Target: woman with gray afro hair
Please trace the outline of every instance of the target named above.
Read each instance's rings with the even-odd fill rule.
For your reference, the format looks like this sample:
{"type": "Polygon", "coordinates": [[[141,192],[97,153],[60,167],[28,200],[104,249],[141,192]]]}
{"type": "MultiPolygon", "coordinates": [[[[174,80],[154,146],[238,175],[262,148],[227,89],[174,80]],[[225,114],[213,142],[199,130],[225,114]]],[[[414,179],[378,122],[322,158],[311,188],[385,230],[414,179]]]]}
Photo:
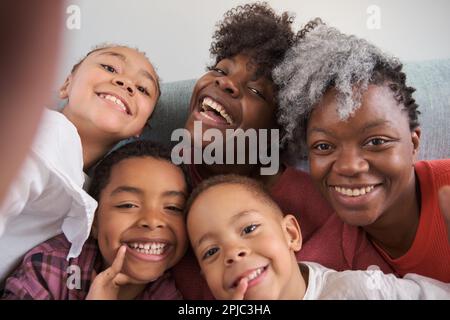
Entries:
{"type": "Polygon", "coordinates": [[[349,226],[357,227],[365,232],[367,237],[397,275],[402,276],[408,273],[415,273],[450,283],[450,231],[450,159],[426,161],[417,161],[421,132],[419,126],[417,105],[411,95],[414,90],[406,85],[406,76],[402,71],[402,65],[397,59],[386,54],[365,40],[341,33],[337,29],[318,23],[309,25],[308,30],[300,32],[297,42],[287,53],[284,60],[274,71],[274,80],[279,86],[279,109],[278,120],[285,133],[284,139],[291,147],[305,142],[309,163],[309,172],[314,183],[331,206],[339,219],[349,226]]]}
{"type": "Polygon", "coordinates": [[[282,63],[275,68],[273,74],[275,83],[280,87],[278,121],[284,131],[283,142],[298,141],[299,136],[304,141],[306,120],[313,109],[329,88],[334,87],[337,92],[337,110],[342,120],[347,119],[360,105],[361,95],[367,88],[369,84],[380,84],[388,80],[398,102],[403,103],[409,114],[411,129],[418,126],[418,115],[417,106],[411,94],[416,90],[405,85],[405,74],[401,71],[402,65],[399,60],[384,53],[366,40],[350,35],[346,35],[316,19],[307,24],[305,28],[298,33],[297,42],[287,53],[282,63]]]}

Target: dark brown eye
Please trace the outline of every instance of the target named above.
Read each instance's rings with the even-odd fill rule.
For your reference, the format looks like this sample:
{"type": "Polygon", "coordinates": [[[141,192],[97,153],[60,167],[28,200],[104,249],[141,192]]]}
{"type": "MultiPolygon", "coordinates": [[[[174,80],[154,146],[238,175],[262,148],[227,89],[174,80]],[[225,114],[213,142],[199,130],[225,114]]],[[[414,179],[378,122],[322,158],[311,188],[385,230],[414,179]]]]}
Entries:
{"type": "Polygon", "coordinates": [[[314,148],[320,151],[326,151],[331,149],[331,146],[329,144],[323,143],[319,143],[321,144],[316,145],[314,148]]]}
{"type": "Polygon", "coordinates": [[[378,145],[382,145],[386,143],[387,141],[385,139],[379,138],[375,138],[370,140],[369,140],[368,144],[371,145],[377,146],[378,145]]]}

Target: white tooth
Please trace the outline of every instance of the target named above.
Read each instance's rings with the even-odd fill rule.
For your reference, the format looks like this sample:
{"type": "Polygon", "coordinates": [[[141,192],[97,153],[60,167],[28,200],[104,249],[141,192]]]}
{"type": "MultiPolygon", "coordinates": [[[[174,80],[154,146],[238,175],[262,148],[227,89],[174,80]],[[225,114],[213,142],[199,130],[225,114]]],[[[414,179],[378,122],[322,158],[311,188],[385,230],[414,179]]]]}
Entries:
{"type": "Polygon", "coordinates": [[[142,249],[144,248],[144,245],[143,244],[139,244],[139,248],[142,249]]]}
{"type": "Polygon", "coordinates": [[[360,195],[365,195],[366,193],[365,188],[361,188],[360,191],[359,189],[360,195]]]}
{"type": "Polygon", "coordinates": [[[336,185],[335,190],[340,193],[341,193],[341,188],[337,186],[336,185]]]}
{"type": "Polygon", "coordinates": [[[359,189],[354,189],[352,192],[352,196],[359,196],[360,194],[359,189]]]}
{"type": "Polygon", "coordinates": [[[147,243],[147,244],[144,245],[144,249],[147,250],[149,250],[150,246],[151,245],[147,243]]]}

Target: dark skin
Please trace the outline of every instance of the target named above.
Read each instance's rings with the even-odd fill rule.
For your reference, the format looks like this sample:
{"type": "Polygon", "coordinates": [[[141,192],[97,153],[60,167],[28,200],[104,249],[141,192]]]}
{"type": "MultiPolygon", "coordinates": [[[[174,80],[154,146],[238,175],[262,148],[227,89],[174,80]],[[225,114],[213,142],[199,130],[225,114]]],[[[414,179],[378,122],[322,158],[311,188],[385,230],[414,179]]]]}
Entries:
{"type": "Polygon", "coordinates": [[[392,93],[387,86],[370,85],[362,98],[362,106],[347,120],[342,122],[336,111],[335,89],[329,90],[312,113],[308,123],[307,132],[311,175],[321,191],[344,222],[364,228],[374,242],[382,248],[393,258],[397,258],[405,254],[413,243],[419,222],[420,206],[420,192],[413,165],[418,151],[420,136],[420,128],[410,130],[408,116],[394,98],[392,93]],[[346,194],[351,191],[352,195],[346,194]]]}
{"type": "MultiPolygon", "coordinates": [[[[219,61],[216,66],[197,81],[192,94],[190,106],[191,112],[185,126],[190,131],[192,138],[194,134],[194,121],[202,121],[203,130],[214,128],[219,129],[225,138],[225,129],[269,129],[276,128],[275,112],[276,108],[275,94],[273,82],[265,77],[255,78],[256,66],[250,62],[250,58],[242,53],[230,58],[219,61]],[[210,97],[224,108],[232,120],[231,124],[223,120],[211,118],[202,113],[202,102],[205,97],[210,97]]],[[[203,179],[219,174],[233,173],[252,177],[261,181],[270,187],[285,168],[280,168],[277,174],[270,176],[261,176],[259,172],[260,164],[216,164],[210,165],[200,164],[195,167],[203,179]]],[[[202,141],[202,150],[208,145],[210,141],[202,141]]]]}
{"type": "MultiPolygon", "coordinates": [[[[421,193],[419,183],[413,167],[418,152],[421,128],[410,129],[408,115],[396,101],[387,86],[370,85],[362,98],[362,105],[348,120],[342,121],[336,113],[335,89],[331,89],[327,91],[322,100],[312,113],[308,122],[307,137],[311,174],[313,180],[344,222],[363,228],[374,242],[393,258],[400,258],[410,249],[414,241],[419,223],[421,203],[421,193]],[[354,190],[370,187],[368,193],[365,188],[364,194],[355,195],[354,190]],[[347,195],[348,191],[352,189],[352,196],[347,195]]],[[[450,185],[439,188],[439,206],[447,226],[447,235],[450,244],[450,185]]]]}

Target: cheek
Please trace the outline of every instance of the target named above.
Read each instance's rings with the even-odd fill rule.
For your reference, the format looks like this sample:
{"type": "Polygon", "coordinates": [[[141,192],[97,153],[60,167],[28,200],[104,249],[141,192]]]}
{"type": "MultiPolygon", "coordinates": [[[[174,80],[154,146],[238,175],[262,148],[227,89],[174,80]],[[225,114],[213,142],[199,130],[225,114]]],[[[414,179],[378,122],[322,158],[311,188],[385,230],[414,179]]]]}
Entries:
{"type": "Polygon", "coordinates": [[[213,294],[219,298],[224,298],[223,285],[223,272],[219,265],[213,264],[214,265],[210,265],[207,267],[202,267],[203,273],[208,284],[213,294]]]}
{"type": "Polygon", "coordinates": [[[313,155],[310,154],[309,157],[310,170],[310,174],[312,178],[316,184],[320,184],[321,180],[326,177],[327,171],[328,173],[330,166],[331,168],[331,161],[325,157],[320,157],[313,155]]]}
{"type": "Polygon", "coordinates": [[[261,128],[271,128],[275,126],[275,111],[271,109],[266,105],[262,105],[259,103],[255,103],[250,101],[246,101],[246,102],[243,106],[243,126],[245,129],[254,128],[256,129],[261,128]]]}
{"type": "Polygon", "coordinates": [[[174,233],[177,240],[178,245],[177,249],[181,251],[183,255],[188,246],[188,238],[187,233],[186,226],[184,221],[176,221],[171,224],[171,227],[174,233]]]}
{"type": "Polygon", "coordinates": [[[384,175],[388,176],[391,180],[393,184],[407,184],[413,172],[413,162],[411,158],[406,158],[401,155],[397,155],[388,158],[380,159],[380,170],[382,170],[384,175]]]}
{"type": "Polygon", "coordinates": [[[150,117],[154,110],[156,103],[156,98],[150,98],[146,97],[139,93],[138,102],[138,103],[140,114],[141,119],[144,123],[150,117]]]}
{"type": "MultiPolygon", "coordinates": [[[[114,251],[120,247],[121,236],[124,231],[128,228],[128,223],[127,219],[123,219],[122,217],[118,217],[117,214],[98,214],[98,242],[101,250],[107,252],[114,251]]],[[[108,257],[108,254],[104,255],[108,257]]]]}

